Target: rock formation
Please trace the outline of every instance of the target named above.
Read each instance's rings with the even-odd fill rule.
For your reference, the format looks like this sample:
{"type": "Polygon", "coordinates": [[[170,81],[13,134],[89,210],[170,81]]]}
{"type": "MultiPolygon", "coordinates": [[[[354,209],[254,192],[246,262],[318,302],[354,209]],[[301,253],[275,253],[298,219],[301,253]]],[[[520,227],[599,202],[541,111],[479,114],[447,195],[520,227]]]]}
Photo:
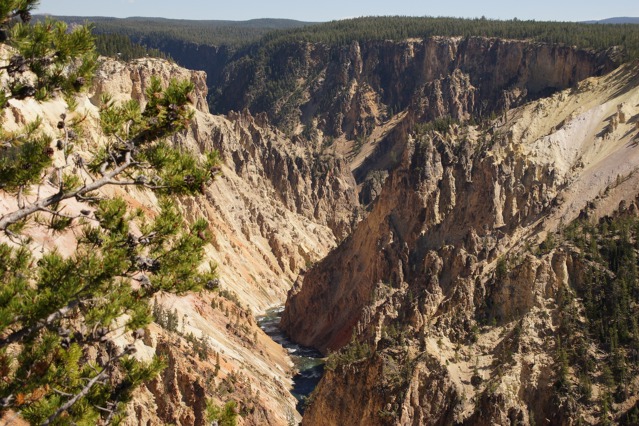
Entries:
{"type": "Polygon", "coordinates": [[[217,107],[222,110],[250,108],[252,112],[266,112],[273,122],[295,134],[304,126],[316,127],[329,137],[345,136],[350,140],[370,136],[376,128],[409,106],[421,119],[432,119],[447,115],[455,119],[467,119],[500,111],[571,86],[584,78],[609,72],[615,67],[615,51],[595,52],[568,47],[524,41],[477,37],[430,37],[421,39],[354,42],[349,45],[334,46],[321,43],[290,43],[281,45],[268,59],[268,68],[261,69],[262,64],[240,59],[230,62],[220,85],[221,92],[217,107]],[[279,94],[283,95],[281,99],[271,99],[279,94]]]}
{"type": "MultiPolygon", "coordinates": [[[[287,354],[258,328],[253,316],[283,302],[292,286],[282,324],[295,340],[335,354],[328,358],[327,372],[304,418],[304,424],[492,424],[544,422],[565,423],[576,413],[592,424],[604,417],[597,409],[552,392],[556,381],[561,290],[580,282],[584,262],[570,246],[542,243],[579,215],[593,219],[612,214],[624,200],[624,212],[636,212],[636,154],[639,93],[636,68],[628,66],[596,79],[614,68],[614,52],[597,53],[573,48],[509,40],[436,37],[418,40],[355,43],[338,48],[300,43],[285,46],[273,59],[276,73],[296,61],[296,89],[269,104],[258,87],[268,75],[249,75],[239,62],[227,68],[220,101],[236,111],[221,117],[209,114],[205,73],[185,70],[160,60],[144,59],[127,64],[103,60],[91,93],[78,99],[77,112],[86,113],[84,154],[100,135],[94,120],[102,93],[110,93],[115,101],[145,100],[145,88],[152,77],[190,79],[196,87],[192,100],[196,112],[188,130],[172,142],[199,154],[215,148],[223,160],[219,175],[200,197],[182,197],[177,201],[187,219],[207,218],[213,238],[206,254],[220,269],[219,291],[177,297],[161,294],[154,309],[177,320],[172,326],[153,324],[135,345],[140,359],[162,355],[169,365],[158,378],[140,389],[127,412],[126,424],[204,425],[206,402],[237,401],[242,425],[283,425],[300,419],[290,389],[291,365],[287,354]],[[371,208],[366,215],[359,202],[371,208]],[[476,116],[479,125],[466,122],[476,116]]],[[[50,133],[68,105],[59,98],[47,104],[12,100],[3,126],[10,131],[40,116],[50,133]]],[[[34,253],[57,249],[67,254],[76,241],[73,229],[53,235],[36,226],[28,230],[34,253]]],[[[105,193],[118,195],[151,217],[158,212],[158,200],[151,192],[111,187],[105,193]]],[[[620,414],[637,402],[634,387],[618,405],[620,414]]],[[[73,201],[66,211],[79,212],[86,205],[73,201]]],[[[0,199],[0,210],[10,209],[10,199],[0,199]]],[[[595,399],[604,391],[594,384],[595,399]]]]}
{"type": "Polygon", "coordinates": [[[168,355],[170,365],[158,381],[148,386],[144,403],[133,404],[131,422],[144,423],[145,419],[180,424],[203,424],[204,395],[215,395],[228,377],[240,382],[230,394],[239,401],[246,424],[282,424],[297,415],[291,403],[289,365],[280,348],[268,339],[256,325],[253,316],[282,301],[298,272],[319,259],[350,231],[356,211],[355,183],[344,160],[321,157],[290,145],[284,136],[261,119],[242,113],[221,117],[208,114],[204,73],[186,71],[158,60],[145,60],[126,65],[108,61],[101,66],[94,98],[102,92],[131,94],[133,98],[143,101],[143,89],[153,74],[165,79],[189,76],[196,84],[193,102],[198,108],[187,134],[176,137],[175,142],[193,151],[219,150],[223,161],[220,175],[202,197],[181,200],[187,218],[206,217],[214,237],[208,256],[218,264],[222,290],[236,294],[239,307],[220,299],[211,310],[206,296],[164,302],[186,322],[184,334],[207,337],[212,351],[204,365],[193,356],[185,358],[179,345],[189,345],[183,339],[162,331],[154,341],[155,352],[168,355]],[[222,355],[221,375],[215,380],[213,353],[222,355]],[[144,406],[155,404],[160,412],[157,418],[153,417],[144,406]],[[221,314],[230,310],[230,317],[221,314]]]}
{"type": "MultiPolygon", "coordinates": [[[[639,135],[632,121],[639,116],[639,68],[634,63],[604,77],[587,79],[572,88],[514,109],[506,116],[474,126],[454,125],[443,131],[418,128],[404,134],[405,150],[397,168],[391,172],[369,214],[337,249],[304,275],[303,283],[291,289],[281,324],[296,341],[329,352],[328,371],[313,395],[303,425],[452,424],[570,424],[578,419],[587,423],[619,421],[639,398],[636,387],[630,385],[605,409],[608,384],[596,378],[586,386],[579,366],[573,366],[561,341],[572,337],[564,332],[567,306],[581,313],[589,299],[583,284],[589,266],[563,229],[580,216],[595,221],[620,209],[633,212],[638,191],[636,147],[639,135]],[[580,396],[580,385],[592,392],[590,397],[580,396]]],[[[591,342],[590,351],[600,351],[598,344],[591,342]]]]}
{"type": "MultiPolygon", "coordinates": [[[[78,98],[75,113],[85,115],[81,155],[90,156],[91,144],[101,136],[95,122],[101,95],[108,93],[116,103],[132,99],[145,103],[145,89],[154,75],[167,83],[171,78],[191,80],[196,86],[191,100],[196,112],[188,131],[175,137],[173,142],[196,153],[219,150],[223,162],[219,175],[203,195],[195,198],[183,197],[177,201],[187,219],[207,218],[214,239],[206,249],[208,259],[216,263],[220,274],[219,294],[206,291],[180,298],[166,294],[157,299],[158,309],[177,318],[177,325],[170,329],[154,325],[148,328],[144,341],[136,343],[139,358],[148,359],[155,354],[163,356],[169,364],[159,378],[141,389],[128,410],[127,424],[157,424],[204,425],[206,403],[210,399],[219,404],[235,399],[244,424],[287,424],[296,417],[295,400],[289,392],[292,366],[286,352],[259,329],[254,317],[272,306],[281,304],[298,273],[322,257],[351,230],[357,210],[355,184],[347,164],[338,158],[325,158],[292,146],[282,134],[263,120],[244,113],[213,117],[208,111],[205,73],[186,70],[161,60],[143,59],[127,64],[110,60],[102,61],[91,92],[78,98]]],[[[5,130],[16,129],[39,116],[43,118],[42,130],[53,134],[61,113],[69,113],[65,101],[59,99],[42,105],[32,100],[11,101],[3,126],[5,130]]],[[[35,253],[55,249],[67,255],[74,251],[76,234],[75,226],[62,233],[53,233],[35,225],[24,232],[34,239],[31,245],[35,253]]],[[[140,208],[148,215],[156,215],[159,202],[150,191],[112,187],[104,189],[105,194],[122,196],[132,207],[140,208]]],[[[73,200],[64,209],[71,214],[88,207],[73,200]]],[[[0,209],[11,209],[11,198],[0,200],[0,209]]]]}

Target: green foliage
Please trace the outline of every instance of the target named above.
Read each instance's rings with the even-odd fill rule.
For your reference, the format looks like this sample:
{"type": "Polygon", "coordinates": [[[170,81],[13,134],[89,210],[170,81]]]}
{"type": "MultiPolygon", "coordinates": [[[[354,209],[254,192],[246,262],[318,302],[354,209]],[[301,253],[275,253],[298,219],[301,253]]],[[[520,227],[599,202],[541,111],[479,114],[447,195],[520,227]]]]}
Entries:
{"type": "Polygon", "coordinates": [[[203,334],[200,338],[196,338],[192,333],[188,333],[185,338],[191,345],[193,349],[195,355],[197,355],[200,360],[207,360],[209,355],[209,347],[206,339],[203,334]]]}
{"type": "Polygon", "coordinates": [[[163,90],[159,79],[153,77],[146,92],[148,103],[142,115],[146,120],[145,136],[152,138],[158,138],[158,133],[163,134],[169,129],[173,132],[177,132],[184,129],[194,114],[188,106],[190,99],[189,97],[194,88],[194,84],[187,80],[181,80],[171,79],[167,87],[163,90]]]}
{"type": "Polygon", "coordinates": [[[428,122],[422,123],[417,123],[415,126],[415,133],[419,136],[424,135],[430,132],[437,132],[444,135],[448,134],[453,125],[458,124],[458,121],[449,116],[445,116],[428,122]]]}
{"type": "Polygon", "coordinates": [[[338,351],[332,353],[327,357],[325,365],[327,369],[332,371],[342,366],[347,365],[369,358],[371,355],[371,349],[368,343],[360,343],[357,339],[353,339],[350,343],[342,348],[338,351]]]}
{"type": "Polygon", "coordinates": [[[531,39],[536,41],[574,45],[584,48],[603,49],[614,45],[625,46],[631,58],[639,55],[639,28],[633,24],[617,25],[596,25],[567,22],[550,22],[511,20],[470,19],[441,17],[414,17],[397,16],[393,17],[366,17],[334,21],[318,25],[279,31],[268,34],[260,42],[270,48],[293,41],[299,42],[324,43],[330,45],[347,45],[354,41],[387,40],[401,41],[410,38],[423,38],[431,36],[479,36],[515,39],[531,39]]]}
{"type": "Polygon", "coordinates": [[[558,378],[564,389],[570,389],[565,372],[566,364],[572,365],[578,379],[577,394],[588,402],[592,397],[592,384],[598,382],[606,391],[599,402],[603,408],[600,421],[604,424],[614,396],[618,403],[624,401],[632,378],[639,370],[639,328],[637,323],[639,316],[639,282],[637,253],[639,249],[639,219],[621,214],[612,217],[606,217],[596,224],[576,220],[563,233],[564,237],[580,251],[581,261],[586,268],[580,280],[573,289],[563,289],[558,298],[560,302],[560,337],[565,343],[561,345],[559,354],[562,361],[558,378]],[[575,296],[580,298],[586,322],[581,321],[582,314],[576,309],[575,296]],[[606,356],[594,358],[592,347],[598,348],[606,356]]]}
{"type": "Polygon", "coordinates": [[[159,325],[166,330],[172,332],[177,332],[178,330],[179,321],[178,317],[177,310],[171,310],[167,308],[163,308],[156,300],[154,303],[152,312],[153,316],[153,320],[159,325]]]}
{"type": "Polygon", "coordinates": [[[89,82],[95,68],[97,56],[94,49],[94,43],[90,28],[81,26],[70,29],[65,23],[48,19],[43,22],[32,25],[24,23],[17,23],[11,30],[11,46],[17,50],[17,54],[12,57],[9,65],[6,69],[10,77],[17,77],[22,75],[25,68],[36,74],[36,79],[33,86],[13,86],[12,97],[24,97],[24,89],[28,87],[36,91],[38,100],[43,100],[47,98],[58,90],[68,93],[76,92],[82,89],[85,83],[89,82]]]}
{"type": "Polygon", "coordinates": [[[495,270],[495,275],[497,280],[500,281],[504,280],[507,276],[509,268],[508,267],[508,261],[505,257],[501,256],[497,261],[497,264],[495,270]]]}
{"type": "Polygon", "coordinates": [[[20,132],[10,133],[0,131],[0,138],[5,141],[5,146],[0,148],[0,188],[6,191],[13,191],[21,187],[35,183],[40,180],[44,169],[51,165],[52,150],[50,146],[52,141],[51,137],[36,134],[41,123],[39,119],[23,128],[20,132]]]}
{"type": "MultiPolygon", "coordinates": [[[[82,330],[105,329],[106,334],[116,319],[128,313],[127,330],[133,330],[145,326],[151,319],[147,298],[159,289],[181,292],[200,288],[203,282],[213,276],[215,271],[199,275],[195,266],[201,257],[203,242],[194,232],[203,231],[204,224],[200,221],[188,229],[174,222],[170,230],[162,224],[149,223],[149,229],[159,229],[159,242],[131,246],[128,215],[122,200],[100,201],[97,212],[102,228],[87,227],[73,256],[65,259],[56,253],[45,254],[38,262],[38,267],[33,273],[27,249],[12,250],[6,245],[0,246],[0,262],[7,278],[0,294],[0,335],[7,337],[0,342],[0,347],[11,341],[11,337],[23,334],[20,339],[24,347],[19,359],[17,370],[11,370],[0,387],[0,396],[43,392],[43,386],[51,386],[70,395],[78,391],[78,385],[68,381],[82,370],[81,378],[91,379],[95,374],[85,359],[74,358],[67,352],[78,346],[86,347],[98,344],[102,337],[82,330]],[[130,278],[141,273],[150,275],[151,286],[134,290],[129,283],[130,278]],[[64,310],[64,316],[43,325],[43,318],[49,318],[64,310]],[[160,266],[151,270],[146,266],[160,261],[160,266]],[[70,330],[76,331],[54,333],[49,330],[70,330]],[[74,323],[75,318],[82,320],[79,326],[74,323]]],[[[111,398],[117,393],[118,401],[126,401],[129,390],[138,385],[147,375],[140,373],[146,369],[128,362],[121,365],[132,377],[122,382],[106,397],[111,398]]],[[[33,405],[34,414],[43,411],[46,417],[51,416],[50,400],[47,406],[33,405]]],[[[158,216],[160,223],[176,213],[171,204],[167,204],[168,213],[158,216]]],[[[84,418],[93,412],[89,410],[80,417],[84,418]]],[[[149,371],[156,371],[160,366],[154,365],[149,371]]],[[[50,395],[58,401],[59,395],[50,395]]],[[[32,407],[25,402],[24,407],[32,407]]]]}
{"type": "Polygon", "coordinates": [[[130,38],[123,34],[96,34],[96,50],[101,55],[115,57],[123,61],[128,61],[139,58],[147,57],[168,58],[166,54],[157,49],[148,48],[140,44],[132,42],[130,38]]]}
{"type": "Polygon", "coordinates": [[[6,23],[7,21],[16,17],[21,17],[25,21],[29,21],[31,18],[31,13],[37,6],[38,2],[33,0],[7,0],[0,2],[0,24],[6,23]]]}
{"type": "MultiPolygon", "coordinates": [[[[165,363],[158,358],[146,365],[129,356],[136,352],[134,343],[120,348],[114,338],[128,332],[134,342],[144,336],[143,328],[153,319],[149,301],[160,290],[178,293],[197,291],[216,278],[215,265],[201,266],[204,246],[209,239],[208,224],[202,219],[187,225],[174,203],[161,197],[160,213],[154,218],[144,218],[141,211],[131,211],[122,199],[98,198],[95,191],[107,185],[134,185],[169,194],[190,194],[202,191],[217,169],[218,155],[211,152],[203,162],[161,140],[185,128],[193,114],[188,104],[193,85],[189,82],[171,81],[165,86],[155,79],[147,92],[148,102],[144,111],[135,101],[117,105],[106,98],[100,114],[104,137],[93,158],[86,161],[75,151],[84,117],[61,115],[57,126],[61,135],[55,145],[67,161],[53,169],[51,158],[55,152],[51,138],[40,133],[40,119],[27,125],[18,133],[0,133],[0,190],[16,199],[17,209],[0,215],[0,227],[18,247],[0,243],[0,380],[0,416],[10,408],[33,424],[87,424],[118,423],[134,389],[157,375],[165,363]],[[78,242],[74,252],[63,255],[53,250],[34,260],[19,233],[34,216],[39,224],[57,232],[74,226],[78,242]],[[66,216],[64,201],[72,198],[87,203],[79,216],[66,216]],[[40,196],[42,186],[56,184],[58,191],[47,197],[40,196]],[[160,154],[164,161],[150,161],[160,154]],[[195,183],[185,178],[195,175],[195,183]],[[39,195],[26,198],[27,193],[39,195]]],[[[91,79],[96,57],[90,29],[47,20],[28,26],[33,0],[0,2],[2,32],[12,22],[9,43],[16,49],[0,72],[3,76],[2,105],[10,98],[45,100],[54,93],[62,93],[72,111],[77,104],[72,97],[91,79]],[[10,21],[19,15],[26,23],[10,21]]]]}
{"type": "Polygon", "coordinates": [[[152,288],[156,291],[162,290],[181,293],[189,291],[201,290],[207,282],[215,279],[217,275],[215,268],[211,267],[210,271],[202,273],[197,273],[197,268],[203,253],[203,248],[208,240],[208,236],[206,232],[207,222],[198,219],[187,231],[175,236],[169,241],[161,246],[153,248],[150,253],[154,258],[155,262],[153,268],[157,269],[156,273],[151,277],[152,288]]]}
{"type": "Polygon", "coordinates": [[[138,102],[132,100],[118,105],[107,96],[103,97],[100,112],[101,124],[105,135],[113,137],[116,141],[129,140],[136,145],[143,145],[158,139],[164,138],[185,129],[193,114],[189,106],[190,94],[194,88],[193,83],[187,80],[181,81],[172,79],[165,89],[160,81],[157,77],[153,77],[146,91],[148,102],[143,112],[138,102]]]}
{"type": "MultiPolygon", "coordinates": [[[[310,23],[284,19],[257,19],[245,21],[205,20],[185,20],[137,17],[124,19],[101,17],[92,17],[88,19],[93,24],[94,32],[98,37],[104,34],[119,34],[127,37],[133,42],[140,45],[161,48],[175,41],[188,42],[205,45],[216,46],[228,46],[239,47],[258,40],[264,35],[278,29],[293,28],[311,24],[310,23]]],[[[88,18],[82,17],[56,17],[68,23],[83,24],[88,18]]]]}
{"type": "Polygon", "coordinates": [[[591,330],[598,338],[607,350],[612,352],[621,347],[639,347],[639,331],[637,327],[639,291],[637,264],[637,256],[639,228],[639,220],[629,217],[606,218],[597,225],[576,222],[573,226],[579,229],[566,232],[573,237],[573,243],[582,249],[583,257],[593,262],[585,277],[584,287],[579,291],[583,294],[585,307],[591,330]]]}
{"type": "Polygon", "coordinates": [[[172,148],[166,143],[161,143],[152,147],[145,153],[146,159],[155,169],[161,171],[157,176],[158,181],[162,187],[161,191],[169,194],[178,192],[192,194],[203,192],[203,188],[210,179],[219,162],[218,152],[208,153],[206,160],[202,165],[191,155],[172,148]]]}
{"type": "Polygon", "coordinates": [[[237,403],[234,401],[229,401],[225,403],[223,407],[217,405],[211,401],[207,401],[207,408],[206,412],[207,416],[207,420],[210,422],[217,421],[219,426],[236,426],[238,414],[237,413],[237,403]]]}
{"type": "Polygon", "coordinates": [[[539,246],[539,251],[537,252],[541,255],[544,255],[549,253],[557,246],[557,242],[554,234],[550,232],[548,232],[545,239],[544,240],[539,246]]]}
{"type": "Polygon", "coordinates": [[[139,362],[132,358],[125,358],[122,364],[124,372],[124,377],[117,390],[120,394],[122,400],[127,401],[131,399],[133,390],[144,383],[154,379],[160,372],[166,368],[167,364],[165,360],[155,355],[149,364],[139,362]]]}
{"type": "Polygon", "coordinates": [[[237,294],[230,290],[222,289],[219,291],[219,295],[235,304],[239,309],[243,309],[241,302],[237,294]]]}

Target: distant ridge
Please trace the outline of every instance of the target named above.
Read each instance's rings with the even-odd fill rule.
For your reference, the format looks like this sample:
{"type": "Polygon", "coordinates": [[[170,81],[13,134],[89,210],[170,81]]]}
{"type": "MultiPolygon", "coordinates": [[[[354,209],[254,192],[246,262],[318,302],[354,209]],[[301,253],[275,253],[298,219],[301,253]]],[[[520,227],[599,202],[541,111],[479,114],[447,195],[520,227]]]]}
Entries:
{"type": "Polygon", "coordinates": [[[615,17],[599,20],[583,21],[583,23],[592,24],[639,24],[639,17],[615,17]]]}
{"type": "Polygon", "coordinates": [[[135,42],[155,47],[162,41],[170,39],[191,42],[198,44],[214,46],[241,46],[258,40],[267,33],[278,30],[290,30],[316,24],[312,22],[305,22],[287,19],[275,19],[267,18],[242,21],[220,20],[191,20],[144,17],[112,18],[114,17],[34,15],[35,20],[43,20],[48,16],[71,24],[76,23],[81,24],[88,22],[94,24],[94,34],[116,34],[125,35],[135,42]]]}
{"type": "Polygon", "coordinates": [[[195,25],[203,25],[213,27],[249,27],[279,29],[292,28],[313,24],[318,22],[307,22],[281,18],[262,18],[246,20],[205,20],[183,19],[176,19],[160,17],[149,17],[133,16],[124,18],[120,18],[99,16],[68,16],[60,15],[40,14],[33,17],[37,18],[50,17],[58,20],[67,21],[82,22],[86,21],[95,23],[106,22],[130,21],[137,22],[159,22],[167,24],[173,23],[195,25]]]}

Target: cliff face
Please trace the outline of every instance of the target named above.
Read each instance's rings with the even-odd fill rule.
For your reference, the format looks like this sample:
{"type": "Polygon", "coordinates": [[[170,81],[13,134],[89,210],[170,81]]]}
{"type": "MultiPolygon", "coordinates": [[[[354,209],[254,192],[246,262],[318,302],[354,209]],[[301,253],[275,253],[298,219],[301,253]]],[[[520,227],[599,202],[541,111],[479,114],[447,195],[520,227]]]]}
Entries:
{"type": "MultiPolygon", "coordinates": [[[[600,79],[579,80],[611,70],[611,55],[510,40],[431,38],[401,42],[367,42],[339,48],[305,44],[287,45],[270,59],[270,71],[250,68],[256,63],[234,62],[226,71],[221,101],[237,111],[221,117],[208,114],[206,74],[188,71],[159,60],[146,59],[127,64],[103,61],[92,92],[78,100],[79,113],[87,112],[85,155],[101,136],[94,119],[101,93],[110,93],[117,102],[133,98],[144,103],[144,89],[154,74],[162,79],[187,78],[195,83],[195,115],[188,130],[172,142],[198,154],[216,148],[223,159],[220,175],[201,196],[177,200],[187,219],[207,218],[213,238],[206,255],[219,266],[221,292],[176,297],[160,294],[157,308],[180,318],[174,330],[152,324],[143,342],[136,343],[140,359],[162,354],[169,365],[159,378],[141,389],[128,409],[127,424],[204,424],[205,400],[238,402],[242,424],[286,424],[299,419],[290,390],[291,366],[287,354],[256,326],[254,315],[282,302],[300,272],[305,278],[291,289],[281,325],[298,341],[327,351],[347,347],[329,359],[328,370],[303,421],[308,424],[499,424],[545,418],[560,424],[577,411],[593,423],[601,413],[552,393],[556,375],[558,304],[562,290],[581,280],[584,262],[569,246],[532,254],[529,249],[582,212],[591,218],[610,213],[625,199],[630,212],[639,182],[635,169],[639,94],[636,69],[625,68],[600,79]],[[510,107],[499,119],[479,125],[425,126],[415,133],[414,122],[448,115],[462,120],[510,107]],[[360,193],[365,204],[377,199],[367,217],[358,225],[357,187],[351,169],[364,188],[360,193]],[[339,136],[331,146],[325,138],[323,148],[303,140],[302,122],[314,143],[320,143],[321,134],[339,136]],[[258,87],[274,75],[284,77],[266,87],[284,89],[277,98],[258,87]],[[566,87],[574,88],[517,108],[519,104],[566,87]],[[268,122],[272,119],[299,136],[293,140],[268,122]]],[[[60,99],[43,106],[31,101],[13,101],[4,127],[14,129],[40,116],[51,132],[67,104],[60,99]]],[[[68,254],[76,239],[73,231],[53,235],[35,227],[26,231],[34,240],[34,250],[58,250],[68,254]]],[[[106,193],[120,196],[149,215],[157,214],[158,201],[151,192],[111,187],[106,193]]],[[[620,406],[635,403],[633,389],[620,406]]],[[[84,206],[74,202],[65,211],[78,212],[84,206]]],[[[0,209],[15,208],[6,200],[0,200],[0,209]]],[[[606,391],[596,384],[595,396],[606,391]]]]}
{"type": "MultiPolygon", "coordinates": [[[[292,365],[286,352],[258,328],[254,317],[269,307],[281,304],[299,271],[321,258],[350,231],[357,201],[354,181],[346,164],[341,160],[324,158],[295,147],[279,132],[263,120],[249,115],[213,116],[208,113],[206,77],[203,72],[188,71],[161,60],[145,59],[126,64],[109,60],[102,61],[91,92],[78,97],[76,111],[70,112],[62,98],[41,105],[33,100],[11,100],[2,128],[11,131],[41,116],[43,131],[56,135],[56,125],[62,113],[84,116],[79,156],[91,158],[92,147],[103,137],[96,120],[101,95],[107,93],[117,102],[133,99],[145,104],[145,89],[154,75],[166,83],[172,78],[191,80],[196,86],[191,100],[196,112],[188,130],[171,141],[197,154],[216,148],[222,157],[221,173],[201,196],[176,199],[186,219],[208,218],[213,239],[205,249],[207,260],[217,263],[220,276],[220,292],[204,292],[181,297],[158,295],[156,311],[177,318],[177,326],[151,324],[143,341],[136,342],[137,356],[145,361],[158,354],[167,360],[168,366],[157,380],[141,388],[128,408],[127,424],[159,424],[204,425],[207,399],[221,405],[232,399],[237,402],[242,425],[283,425],[299,417],[295,409],[296,399],[290,394],[292,365]]],[[[34,226],[25,231],[33,240],[30,246],[36,254],[49,250],[57,250],[63,255],[71,255],[76,244],[77,224],[64,232],[54,233],[41,226],[34,226]]],[[[131,188],[108,187],[103,190],[104,195],[122,197],[128,204],[150,216],[157,214],[159,202],[152,192],[131,188]]],[[[86,205],[73,200],[65,204],[65,213],[78,214],[86,205]]],[[[14,198],[4,196],[0,201],[0,212],[16,209],[14,198]]],[[[63,162],[62,154],[55,151],[54,162],[63,162]]],[[[45,185],[43,192],[55,190],[45,185]]]]}
{"type": "Polygon", "coordinates": [[[205,152],[212,149],[218,150],[223,161],[221,175],[201,198],[184,200],[186,215],[193,217],[204,216],[210,221],[214,240],[211,256],[224,268],[229,268],[223,279],[233,290],[241,294],[253,309],[260,311],[281,300],[299,270],[318,259],[339,240],[350,232],[357,206],[354,181],[346,163],[338,158],[327,158],[295,146],[261,117],[254,118],[246,113],[234,113],[226,117],[209,115],[206,101],[207,91],[204,72],[188,71],[159,60],[146,59],[128,64],[106,61],[99,70],[91,100],[96,103],[102,93],[111,93],[118,102],[131,98],[144,102],[144,89],[153,75],[167,81],[171,78],[190,78],[196,85],[192,101],[197,110],[187,133],[175,137],[175,143],[195,152],[205,152]],[[237,266],[237,259],[243,259],[249,265],[237,266]],[[252,288],[258,284],[265,289],[256,293],[252,288]]]}
{"type": "MultiPolygon", "coordinates": [[[[639,68],[627,66],[601,78],[589,78],[574,88],[514,109],[500,119],[477,126],[454,125],[445,131],[424,129],[404,134],[403,156],[385,182],[371,212],[336,250],[305,274],[303,283],[291,289],[281,325],[295,340],[327,352],[340,350],[328,358],[328,371],[315,393],[302,423],[310,425],[351,424],[533,424],[547,418],[552,424],[568,424],[578,417],[589,424],[620,417],[637,402],[636,388],[615,396],[614,409],[600,410],[570,390],[583,383],[583,369],[568,362],[561,341],[566,338],[566,306],[583,313],[585,302],[566,296],[575,293],[589,301],[583,282],[591,269],[581,251],[564,238],[561,230],[579,216],[594,219],[613,213],[621,204],[624,214],[636,215],[638,142],[639,68]]],[[[595,378],[590,385],[591,401],[603,402],[609,385],[595,378]]],[[[526,91],[541,93],[533,77],[526,82],[526,91]]],[[[541,48],[539,55],[557,58],[555,50],[541,48]]],[[[496,53],[517,43],[497,43],[496,53]]],[[[602,348],[591,342],[590,352],[602,348]]],[[[636,380],[636,370],[632,370],[630,383],[636,380]]],[[[552,80],[559,75],[546,69],[552,80]]],[[[496,76],[490,85],[501,86],[496,76]]],[[[460,57],[470,61],[470,51],[460,57]]],[[[588,322],[583,316],[576,323],[588,322]]]]}
{"type": "MultiPolygon", "coordinates": [[[[93,99],[101,92],[127,94],[144,102],[143,89],[153,74],[165,79],[187,77],[197,84],[192,103],[198,107],[187,133],[175,137],[175,143],[194,152],[219,151],[223,162],[221,174],[203,196],[179,200],[187,219],[203,217],[209,221],[213,240],[207,251],[208,258],[217,263],[226,299],[203,294],[182,298],[164,297],[160,306],[176,310],[182,331],[178,333],[158,329],[142,353],[154,352],[168,358],[169,366],[158,380],[145,387],[130,408],[129,424],[153,423],[204,424],[206,401],[209,397],[222,403],[230,399],[237,400],[244,424],[285,424],[297,416],[290,392],[290,362],[280,346],[275,344],[258,328],[252,316],[280,303],[299,271],[319,259],[351,230],[356,206],[355,183],[344,160],[320,157],[294,146],[262,118],[254,118],[245,113],[221,117],[208,114],[204,73],[188,72],[162,61],[146,60],[127,65],[111,62],[102,65],[93,99]],[[186,338],[189,334],[206,342],[210,350],[205,360],[196,355],[195,345],[186,338]]],[[[153,209],[154,201],[150,198],[148,208],[153,209]]]]}
{"type": "Polygon", "coordinates": [[[473,116],[486,115],[571,86],[582,79],[594,75],[600,75],[614,68],[613,52],[596,53],[574,48],[519,41],[474,37],[466,38],[433,37],[399,42],[391,41],[355,42],[348,46],[331,47],[323,44],[294,43],[281,46],[264,62],[241,59],[230,62],[224,74],[218,106],[221,110],[240,110],[248,106],[254,112],[265,111],[273,122],[295,134],[302,130],[302,126],[319,128],[326,136],[354,139],[370,136],[376,128],[409,106],[423,119],[431,119],[447,115],[457,119],[467,119],[473,116]]]}
{"type": "MultiPolygon", "coordinates": [[[[349,238],[318,266],[306,273],[305,282],[317,284],[304,285],[300,294],[290,293],[282,323],[295,340],[307,345],[313,345],[324,351],[341,347],[350,340],[350,330],[360,317],[362,309],[369,304],[375,286],[380,282],[391,287],[400,286],[402,282],[419,282],[419,286],[425,286],[430,275],[444,273],[437,281],[445,295],[451,293],[458,284],[456,279],[473,274],[470,263],[494,260],[498,252],[497,235],[509,234],[536,221],[544,210],[549,208],[559,189],[565,182],[566,176],[558,176],[551,164],[540,164],[524,157],[495,152],[500,143],[507,143],[507,138],[493,135],[489,140],[470,142],[473,129],[466,129],[451,142],[439,135],[424,136],[422,141],[409,143],[399,168],[391,173],[370,213],[349,238]],[[314,321],[306,322],[303,312],[314,312],[314,321]],[[486,145],[496,144],[495,151],[486,149],[486,145]],[[460,250],[468,241],[472,248],[460,250]]],[[[513,146],[505,146],[505,150],[513,150],[513,146]]],[[[502,246],[507,242],[501,237],[502,246]]]]}

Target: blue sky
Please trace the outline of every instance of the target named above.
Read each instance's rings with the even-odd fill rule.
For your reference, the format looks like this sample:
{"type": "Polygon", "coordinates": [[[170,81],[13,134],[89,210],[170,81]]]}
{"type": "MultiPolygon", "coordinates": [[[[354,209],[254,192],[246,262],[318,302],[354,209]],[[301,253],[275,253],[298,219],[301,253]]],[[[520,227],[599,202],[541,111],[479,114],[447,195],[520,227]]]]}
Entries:
{"type": "Polygon", "coordinates": [[[490,1],[456,0],[370,0],[366,1],[316,0],[311,1],[293,0],[276,1],[260,0],[243,1],[175,0],[41,0],[38,13],[48,13],[56,15],[103,16],[127,17],[132,16],[147,16],[186,19],[209,19],[242,20],[257,18],[285,18],[309,21],[323,21],[361,16],[386,15],[482,17],[501,19],[511,19],[515,17],[522,19],[566,21],[575,21],[605,18],[619,16],[639,16],[639,0],[594,1],[590,0],[529,0],[525,1],[509,0],[490,1]]]}

